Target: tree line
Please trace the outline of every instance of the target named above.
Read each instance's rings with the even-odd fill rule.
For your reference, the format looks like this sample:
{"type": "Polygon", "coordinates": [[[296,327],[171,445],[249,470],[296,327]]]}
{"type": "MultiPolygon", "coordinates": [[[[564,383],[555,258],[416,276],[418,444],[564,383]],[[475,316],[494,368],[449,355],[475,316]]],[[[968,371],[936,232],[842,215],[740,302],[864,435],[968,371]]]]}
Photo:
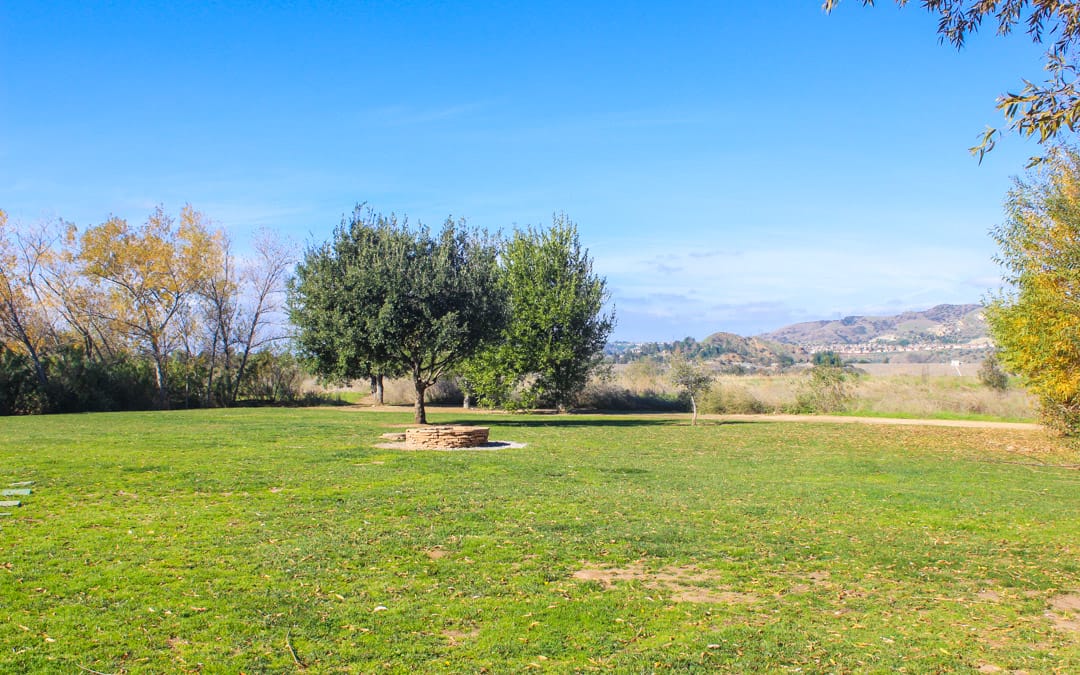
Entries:
{"type": "Polygon", "coordinates": [[[16,228],[0,210],[0,414],[234,405],[256,387],[258,377],[280,377],[269,350],[288,335],[279,321],[286,280],[296,256],[288,245],[267,230],[255,237],[250,257],[239,258],[228,236],[192,207],[186,205],[176,217],[156,207],[140,225],[115,217],[81,230],[73,223],[60,222],[16,228]]]}
{"type": "Polygon", "coordinates": [[[602,350],[614,324],[614,313],[605,313],[606,282],[592,271],[592,260],[580,244],[576,225],[559,214],[548,228],[493,235],[449,218],[439,231],[360,206],[341,222],[327,242],[308,246],[301,256],[274,234],[264,230],[253,240],[251,255],[238,256],[229,237],[189,205],[174,217],[158,207],[138,226],[117,217],[84,229],[65,222],[16,228],[0,210],[0,414],[190,407],[232,406],[247,399],[277,400],[295,392],[300,368],[331,383],[368,379],[379,402],[385,377],[408,377],[416,393],[416,421],[426,421],[425,392],[441,378],[454,374],[469,403],[502,407],[572,406],[603,357],[602,350]]]}

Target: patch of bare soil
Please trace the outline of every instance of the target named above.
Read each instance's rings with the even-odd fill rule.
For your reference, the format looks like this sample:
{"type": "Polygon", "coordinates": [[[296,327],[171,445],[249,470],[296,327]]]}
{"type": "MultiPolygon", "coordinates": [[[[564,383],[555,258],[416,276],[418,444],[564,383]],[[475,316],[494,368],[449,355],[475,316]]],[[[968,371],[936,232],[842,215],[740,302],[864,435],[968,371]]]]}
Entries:
{"type": "Polygon", "coordinates": [[[724,587],[716,587],[717,574],[691,566],[667,567],[656,570],[649,570],[641,562],[622,568],[598,567],[590,566],[574,572],[572,576],[576,580],[598,582],[606,589],[615,586],[620,582],[636,582],[647,588],[670,594],[671,601],[682,602],[740,604],[757,602],[758,598],[751,594],[736,592],[724,587]]]}
{"type": "Polygon", "coordinates": [[[443,549],[438,547],[433,547],[435,548],[428,549],[424,551],[425,554],[429,559],[434,560],[442,559],[448,555],[447,551],[443,549]]]}
{"type": "Polygon", "coordinates": [[[448,629],[442,632],[443,637],[447,638],[451,646],[456,646],[468,639],[474,638],[478,636],[480,632],[476,627],[468,631],[448,629]]]}
{"type": "Polygon", "coordinates": [[[1080,592],[1054,596],[1050,601],[1051,610],[1046,611],[1044,616],[1051,621],[1055,628],[1067,632],[1080,633],[1080,592]]]}

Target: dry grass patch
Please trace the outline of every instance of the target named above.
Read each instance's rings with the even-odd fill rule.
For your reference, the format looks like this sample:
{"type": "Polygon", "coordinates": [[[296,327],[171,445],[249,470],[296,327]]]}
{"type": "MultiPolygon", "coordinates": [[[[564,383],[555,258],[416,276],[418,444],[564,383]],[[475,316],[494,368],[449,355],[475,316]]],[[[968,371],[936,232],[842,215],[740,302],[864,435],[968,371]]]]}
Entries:
{"type": "Polygon", "coordinates": [[[736,592],[726,587],[716,585],[718,574],[689,565],[665,567],[655,571],[647,569],[641,561],[621,568],[588,566],[573,573],[572,577],[577,580],[598,582],[606,589],[617,586],[619,582],[635,582],[646,588],[669,594],[672,601],[681,602],[729,604],[745,604],[757,602],[758,598],[752,594],[736,592]]]}

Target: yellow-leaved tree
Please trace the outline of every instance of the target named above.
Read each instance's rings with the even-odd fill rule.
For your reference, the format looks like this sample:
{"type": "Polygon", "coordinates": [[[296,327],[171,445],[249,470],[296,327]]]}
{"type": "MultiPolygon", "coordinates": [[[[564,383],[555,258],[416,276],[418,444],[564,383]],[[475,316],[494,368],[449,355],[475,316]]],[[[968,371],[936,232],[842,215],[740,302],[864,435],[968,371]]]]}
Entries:
{"type": "Polygon", "coordinates": [[[1045,162],[1025,180],[1018,180],[1006,200],[1006,221],[992,232],[1001,250],[998,261],[1004,269],[1008,288],[992,299],[987,308],[987,318],[992,334],[1000,349],[999,356],[1008,369],[1022,376],[1031,392],[1039,398],[1044,423],[1062,433],[1072,436],[1080,431],[1080,153],[1074,148],[1058,147],[1051,152],[1045,162]]]}
{"type": "Polygon", "coordinates": [[[26,354],[30,359],[42,392],[47,386],[47,376],[43,362],[45,342],[52,332],[47,309],[43,302],[36,283],[40,278],[40,270],[51,254],[42,229],[20,232],[9,228],[7,214],[0,209],[0,345],[14,351],[26,354]]]}
{"type": "Polygon", "coordinates": [[[142,226],[132,227],[126,220],[114,218],[86,230],[80,238],[77,256],[84,275],[96,286],[97,296],[103,301],[92,309],[114,331],[128,340],[131,348],[141,351],[149,357],[153,365],[159,407],[168,407],[168,358],[182,340],[178,330],[185,314],[190,313],[195,296],[202,291],[209,276],[211,262],[220,258],[221,234],[212,231],[206,218],[189,205],[183,208],[178,220],[166,214],[161,206],[155,209],[142,226]]]}

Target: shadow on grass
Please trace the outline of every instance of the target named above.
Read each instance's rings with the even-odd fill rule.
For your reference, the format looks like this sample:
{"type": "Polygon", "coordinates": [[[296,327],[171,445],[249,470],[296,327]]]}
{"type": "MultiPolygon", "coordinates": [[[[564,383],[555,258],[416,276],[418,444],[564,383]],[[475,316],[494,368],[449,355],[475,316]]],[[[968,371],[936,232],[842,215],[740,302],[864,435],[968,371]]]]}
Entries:
{"type": "MultiPolygon", "coordinates": [[[[563,416],[556,418],[538,416],[534,419],[493,419],[480,421],[475,418],[463,418],[446,420],[440,419],[438,424],[458,424],[473,425],[480,424],[503,428],[555,428],[559,427],[594,428],[601,427],[690,426],[689,420],[668,416],[651,419],[636,412],[633,417],[624,417],[617,414],[591,414],[578,418],[563,416]]],[[[699,421],[697,426],[724,426],[736,424],[751,424],[754,422],[741,420],[721,421],[713,420],[699,421]]]]}

